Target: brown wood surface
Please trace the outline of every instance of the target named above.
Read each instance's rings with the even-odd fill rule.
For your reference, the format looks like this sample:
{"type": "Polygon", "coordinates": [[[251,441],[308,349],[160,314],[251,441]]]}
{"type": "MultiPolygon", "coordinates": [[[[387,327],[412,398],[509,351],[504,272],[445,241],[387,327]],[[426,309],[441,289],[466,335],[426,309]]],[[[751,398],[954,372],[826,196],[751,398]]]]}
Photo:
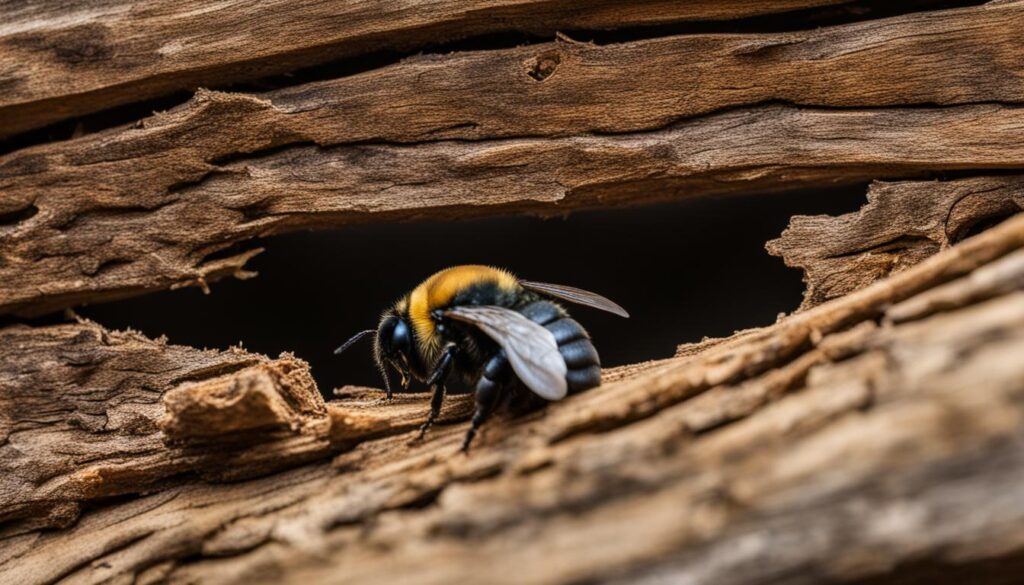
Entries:
{"type": "MultiPolygon", "coordinates": [[[[18,466],[4,474],[25,481],[29,489],[3,490],[9,522],[0,526],[0,583],[198,582],[445,582],[546,583],[601,581],[763,583],[858,582],[879,574],[919,582],[958,582],[985,569],[1011,578],[1024,552],[1024,360],[1024,295],[1016,285],[1024,242],[1024,215],[1019,215],[889,278],[766,327],[686,349],[679,358],[610,371],[606,385],[519,418],[493,420],[470,457],[457,456],[463,424],[441,424],[421,442],[413,440],[426,397],[412,396],[390,405],[358,389],[324,405],[312,392],[303,365],[286,356],[274,361],[242,352],[199,352],[83,324],[4,328],[0,359],[7,416],[3,450],[19,453],[18,466]],[[976,290],[985,281],[989,294],[959,294],[925,312],[888,314],[949,287],[976,290]],[[221,437],[210,432],[211,421],[230,421],[221,437]],[[248,451],[232,452],[232,438],[248,441],[248,451]],[[202,457],[221,473],[202,474],[202,457]],[[88,490],[67,490],[74,480],[88,482],[88,490]],[[109,495],[138,493],[144,494],[111,502],[109,495]],[[78,498],[90,506],[54,506],[78,498]],[[300,437],[320,446],[296,449],[300,437]]],[[[452,421],[464,420],[466,401],[454,401],[452,421]]]]}
{"type": "Polygon", "coordinates": [[[788,266],[800,268],[805,272],[805,297],[801,308],[807,308],[862,288],[890,274],[907,268],[960,240],[972,231],[1024,210],[1024,175],[981,177],[948,181],[874,183],[867,193],[868,203],[858,212],[837,216],[793,216],[788,228],[779,239],[768,242],[766,247],[770,254],[782,257],[788,266]]]}
{"type": "Polygon", "coordinates": [[[134,126],[16,151],[0,158],[0,313],[35,314],[77,304],[190,284],[204,286],[223,275],[245,276],[245,256],[210,258],[212,253],[255,236],[308,226],[337,226],[355,222],[520,212],[558,214],[575,207],[640,203],[696,195],[831,184],[945,169],[1019,168],[1019,110],[1011,105],[955,106],[976,101],[1014,103],[1024,95],[1021,44],[1015,41],[1024,15],[1024,2],[1014,1],[953,10],[928,12],[798,33],[676,36],[600,47],[571,42],[420,58],[356,76],[288,88],[260,96],[203,92],[181,108],[144,119],[134,126]],[[532,64],[558,62],[541,82],[530,75],[532,64]],[[798,105],[754,105],[776,99],[798,105]],[[902,110],[897,105],[946,104],[902,110]],[[990,56],[979,68],[978,53],[990,56]]]}
{"type": "Polygon", "coordinates": [[[71,117],[198,86],[224,85],[379,50],[412,50],[423,45],[496,32],[519,31],[546,36],[565,29],[597,29],[669,23],[692,20],[721,20],[840,3],[847,0],[745,0],[722,3],[712,0],[677,2],[663,0],[587,2],[585,11],[574,0],[475,0],[469,3],[451,0],[419,0],[415,2],[321,0],[238,2],[100,0],[71,5],[53,0],[30,2],[6,0],[0,4],[0,137],[71,117]]]}
{"type": "Polygon", "coordinates": [[[228,246],[255,237],[299,228],[337,226],[359,222],[408,220],[426,216],[445,219],[504,213],[558,214],[574,208],[634,204],[687,197],[849,183],[883,175],[911,175],[937,169],[1021,168],[1024,164],[1024,144],[1018,139],[1024,123],[1024,107],[992,105],[902,109],[875,109],[856,112],[810,109],[773,105],[688,120],[657,131],[617,135],[459,142],[446,141],[419,145],[351,145],[326,149],[310,146],[208,166],[193,182],[157,192],[117,190],[102,161],[74,172],[80,180],[105,182],[103,190],[81,189],[75,180],[32,191],[34,215],[6,224],[0,237],[0,313],[36,314],[79,303],[116,298],[151,290],[208,283],[223,275],[249,276],[243,265],[257,250],[214,255],[228,246]]]}
{"type": "Polygon", "coordinates": [[[266,2],[0,0],[0,138],[122,104],[135,108],[86,118],[69,139],[44,141],[54,128],[12,139],[0,157],[0,584],[389,583],[892,584],[1016,583],[1024,572],[1024,131],[1024,0],[971,3],[916,0],[896,8],[844,0],[717,1],[423,0],[273,0],[266,2]],[[458,452],[474,399],[449,395],[437,426],[420,439],[430,397],[354,387],[319,389],[306,363],[287,352],[274,358],[235,348],[203,351],[53,312],[79,305],[252,274],[245,266],[272,234],[366,223],[519,214],[543,215],[707,196],[821,189],[872,181],[859,213],[797,218],[767,249],[806,274],[805,303],[771,325],[680,346],[672,358],[605,370],[601,386],[532,412],[500,414],[486,425],[468,457],[458,452]],[[195,90],[194,97],[168,111],[132,116],[152,98],[195,90]],[[511,48],[506,32],[534,35],[529,44],[511,48]],[[610,28],[601,45],[572,39],[610,28]]]}

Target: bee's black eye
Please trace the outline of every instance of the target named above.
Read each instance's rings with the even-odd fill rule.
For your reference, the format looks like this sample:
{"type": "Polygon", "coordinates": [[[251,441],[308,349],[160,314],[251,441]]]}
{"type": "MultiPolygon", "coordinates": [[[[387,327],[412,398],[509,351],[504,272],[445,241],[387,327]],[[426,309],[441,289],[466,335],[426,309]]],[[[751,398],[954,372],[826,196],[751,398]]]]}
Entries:
{"type": "Polygon", "coordinates": [[[412,342],[410,329],[404,320],[398,320],[391,334],[391,348],[393,352],[402,352],[411,347],[412,342]]]}
{"type": "Polygon", "coordinates": [[[400,317],[394,314],[383,319],[377,333],[377,346],[379,353],[379,357],[390,359],[399,354],[408,352],[412,346],[412,332],[407,323],[400,317]]]}

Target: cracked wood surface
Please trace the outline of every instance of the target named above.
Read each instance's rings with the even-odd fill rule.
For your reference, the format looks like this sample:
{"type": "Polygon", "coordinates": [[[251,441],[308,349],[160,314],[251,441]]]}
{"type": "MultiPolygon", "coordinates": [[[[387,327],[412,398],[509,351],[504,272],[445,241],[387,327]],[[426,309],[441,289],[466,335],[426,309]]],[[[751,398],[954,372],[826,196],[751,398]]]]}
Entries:
{"type": "Polygon", "coordinates": [[[186,105],[123,128],[16,151],[0,159],[0,284],[0,313],[37,314],[85,302],[114,299],[152,290],[206,284],[226,275],[246,277],[245,262],[255,252],[217,253],[248,238],[309,226],[337,226],[352,222],[520,212],[558,214],[575,207],[639,203],[691,195],[830,184],[933,170],[1019,167],[1019,111],[1011,105],[880,110],[870,108],[908,104],[961,104],[980,101],[1017,102],[1024,93],[1024,48],[1015,40],[1024,16],[1024,2],[1012,1],[954,10],[936,11],[796,33],[678,36],[604,46],[568,42],[413,59],[360,75],[253,95],[201,92],[186,105]],[[714,112],[776,99],[805,107],[757,106],[734,112],[714,112]],[[847,112],[814,109],[809,106],[869,108],[847,112]],[[835,153],[835,164],[825,169],[823,160],[835,153]],[[531,76],[542,65],[546,78],[531,76]],[[295,177],[284,171],[295,163],[295,177]]]}
{"type": "Polygon", "coordinates": [[[769,242],[766,247],[770,254],[782,257],[788,266],[803,269],[806,286],[802,310],[860,289],[890,274],[901,271],[950,246],[978,227],[1024,210],[1024,175],[1014,175],[943,181],[876,183],[869,188],[867,195],[868,203],[857,212],[838,216],[794,216],[780,238],[769,242]]]}
{"type": "Polygon", "coordinates": [[[51,0],[27,3],[8,0],[0,3],[4,21],[0,26],[0,137],[79,115],[204,85],[235,83],[375,51],[407,51],[429,44],[497,32],[517,31],[546,36],[565,29],[600,29],[659,24],[693,20],[722,20],[841,3],[847,0],[746,0],[723,3],[712,0],[682,2],[603,0],[588,3],[584,11],[573,0],[475,0],[471,6],[452,0],[419,0],[415,2],[314,0],[287,1],[275,0],[254,3],[157,0],[143,3],[120,0],[105,0],[73,6],[51,0]]]}
{"type": "MultiPolygon", "coordinates": [[[[426,401],[402,396],[393,407],[378,413],[379,397],[355,393],[344,404],[327,409],[305,362],[286,354],[275,360],[236,349],[220,352],[172,345],[131,332],[112,332],[90,322],[45,327],[11,326],[0,330],[0,506],[0,521],[26,517],[43,526],[67,526],[75,521],[83,504],[116,496],[160,490],[193,476],[216,481],[241,479],[305,463],[378,434],[413,429],[425,419],[426,401]]],[[[445,411],[444,418],[467,415],[458,398],[445,411]]]]}
{"type": "MultiPolygon", "coordinates": [[[[3,335],[41,339],[49,369],[6,344],[0,345],[2,372],[14,371],[21,386],[5,398],[30,400],[10,429],[83,443],[79,427],[60,417],[36,420],[46,409],[46,387],[77,373],[80,395],[96,398],[89,413],[130,408],[140,386],[146,386],[145,428],[180,429],[170,445],[184,442],[227,465],[206,424],[229,407],[254,422],[250,456],[275,451],[276,432],[301,436],[303,426],[333,427],[338,442],[317,452],[320,461],[248,481],[220,484],[187,477],[154,485],[139,497],[91,503],[90,510],[55,525],[42,507],[0,526],[0,575],[4,583],[194,582],[331,581],[558,583],[586,581],[760,583],[856,582],[880,576],[947,583],[995,567],[994,577],[1012,575],[1024,554],[1024,360],[1024,293],[1016,285],[1024,242],[1024,215],[1019,215],[878,283],[765,327],[685,349],[677,358],[610,371],[606,385],[513,420],[494,420],[470,457],[456,457],[464,426],[439,424],[423,442],[410,441],[426,397],[411,396],[394,406],[357,390],[324,406],[310,392],[299,367],[253,397],[249,390],[288,357],[189,372],[173,362],[176,352],[194,352],[210,361],[251,358],[240,351],[220,354],[167,346],[168,362],[141,373],[128,361],[84,359],[127,343],[148,360],[158,342],[102,330],[91,324],[8,328],[3,335]],[[988,294],[953,294],[924,313],[899,309],[951,288],[988,294]],[[77,363],[95,364],[80,374],[77,363]],[[167,417],[193,422],[175,426],[167,417]]],[[[78,471],[92,470],[99,488],[119,478],[88,457],[76,462],[78,471]]],[[[56,393],[56,406],[67,411],[70,395],[56,393]]],[[[98,427],[92,440],[113,440],[98,427]]]]}
{"type": "Polygon", "coordinates": [[[76,179],[24,190],[18,185],[56,177],[58,171],[13,177],[10,192],[30,194],[34,213],[0,227],[0,313],[37,314],[80,303],[117,298],[146,291],[207,283],[222,275],[249,276],[242,267],[257,250],[224,252],[230,246],[257,237],[301,228],[338,226],[358,222],[408,220],[426,216],[448,219],[517,212],[556,214],[580,207],[611,206],[689,197],[847,183],[884,175],[910,175],[937,169],[1020,168],[1024,163],[1024,145],[1018,139],[1024,124],[1024,106],[972,105],[943,108],[875,109],[853,112],[770,105],[687,120],[658,130],[632,134],[483,141],[445,141],[415,145],[363,144],[322,148],[308,145],[206,167],[190,182],[152,191],[128,178],[119,189],[117,174],[102,192],[79,188],[82,181],[105,175],[103,162],[71,170],[76,179]]]}

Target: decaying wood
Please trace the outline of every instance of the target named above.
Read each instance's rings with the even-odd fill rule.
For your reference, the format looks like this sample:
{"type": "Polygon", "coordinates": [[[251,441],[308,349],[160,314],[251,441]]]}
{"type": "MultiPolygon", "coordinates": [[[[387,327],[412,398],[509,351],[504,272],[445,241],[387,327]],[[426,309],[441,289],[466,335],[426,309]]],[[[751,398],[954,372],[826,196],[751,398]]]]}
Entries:
{"type": "Polygon", "coordinates": [[[905,269],[958,241],[980,224],[997,220],[1024,210],[1024,175],[1009,176],[985,177],[949,181],[878,183],[872,185],[867,193],[868,202],[860,211],[840,216],[795,216],[781,237],[766,244],[769,253],[783,258],[787,265],[803,269],[806,286],[802,310],[860,289],[888,275],[905,269]]]}
{"type": "MultiPolygon", "coordinates": [[[[43,532],[47,510],[34,508],[0,529],[0,575],[10,583],[137,581],[141,582],[338,581],[553,583],[599,580],[748,583],[850,582],[881,574],[918,579],[936,567],[948,583],[975,566],[1018,566],[1024,551],[1024,337],[1024,293],[1010,285],[895,320],[885,314],[943,288],[1019,278],[1012,265],[1024,248],[1024,215],[1018,215],[878,283],[765,327],[689,349],[679,358],[617,371],[605,385],[523,417],[491,423],[471,457],[457,456],[463,425],[440,425],[422,442],[414,441],[413,407],[388,405],[361,394],[322,406],[309,392],[301,367],[276,374],[285,358],[242,363],[240,370],[181,381],[178,361],[150,369],[173,372],[138,378],[151,382],[147,429],[191,428],[192,448],[220,458],[203,425],[173,424],[165,417],[213,421],[230,403],[262,422],[246,429],[265,441],[249,449],[253,458],[283,439],[273,433],[295,433],[327,416],[327,426],[346,424],[345,441],[318,452],[320,459],[342,450],[335,458],[239,483],[211,484],[187,477],[155,484],[152,494],[96,506],[72,526],[43,532]],[[274,379],[270,400],[231,398],[274,379]]],[[[80,324],[42,328],[10,327],[3,335],[42,340],[49,369],[28,368],[9,343],[0,345],[0,372],[16,371],[20,390],[4,395],[7,402],[28,395],[36,406],[7,428],[74,440],[75,426],[57,416],[36,421],[42,386],[75,377],[81,357],[124,341],[143,354],[159,343],[80,324]],[[89,351],[60,350],[75,335],[89,351]]],[[[81,394],[139,367],[127,359],[77,375],[81,394]]],[[[134,383],[123,383],[120,392],[98,391],[91,409],[129,408],[134,383]]],[[[96,463],[85,458],[61,469],[71,474],[126,461],[96,463]]],[[[250,355],[195,352],[210,362],[250,355]]],[[[9,433],[6,447],[26,445],[27,436],[9,433]]]]}
{"type": "Polygon", "coordinates": [[[0,135],[7,135],[70,117],[197,86],[238,82],[378,50],[409,50],[431,43],[495,32],[520,31],[547,36],[564,29],[592,29],[669,23],[691,20],[721,20],[840,3],[847,0],[747,0],[725,3],[708,0],[685,2],[603,0],[589,3],[584,11],[572,0],[491,0],[466,3],[448,0],[397,3],[386,0],[361,1],[225,3],[159,0],[142,4],[120,0],[106,0],[72,7],[60,2],[49,0],[31,3],[5,2],[0,6],[5,21],[0,29],[0,135]]]}
{"type": "Polygon", "coordinates": [[[220,250],[250,238],[296,228],[424,217],[445,218],[513,212],[558,214],[575,207],[644,202],[693,195],[830,184],[943,169],[1020,168],[1018,107],[1005,105],[838,111],[768,105],[715,114],[719,110],[777,100],[806,106],[851,107],[1017,102],[1024,93],[1024,48],[1016,40],[1024,14],[1024,2],[1010,1],[794,33],[734,35],[689,35],[602,46],[563,41],[514,49],[420,58],[352,77],[296,86],[256,96],[202,91],[188,104],[124,128],[13,152],[0,161],[0,313],[36,314],[85,302],[108,300],[161,288],[206,284],[226,275],[249,276],[243,267],[255,250],[224,257],[220,250]]]}
{"type": "MultiPolygon", "coordinates": [[[[0,312],[35,314],[82,302],[117,298],[149,290],[206,283],[219,276],[239,272],[254,250],[218,255],[222,249],[251,238],[299,228],[335,226],[364,221],[404,220],[425,216],[449,218],[516,212],[555,214],[586,206],[609,206],[696,196],[843,183],[884,175],[908,175],[936,169],[1012,168],[1024,165],[1024,145],[1018,139],[1024,120],[1023,107],[989,105],[840,112],[771,105],[684,121],[656,131],[621,135],[463,142],[447,141],[415,145],[348,145],[327,149],[310,146],[220,164],[192,183],[156,193],[80,190],[70,183],[33,191],[33,214],[4,226],[0,235],[0,312]]],[[[102,162],[90,172],[102,174],[102,162]]]]}
{"type": "MultiPolygon", "coordinates": [[[[0,332],[0,521],[27,516],[46,526],[65,526],[74,522],[83,503],[126,494],[144,493],[180,483],[182,477],[197,476],[212,480],[238,479],[304,463],[369,437],[408,430],[423,422],[428,402],[417,398],[400,398],[395,408],[379,411],[367,406],[380,403],[380,396],[353,396],[342,406],[326,407],[305,363],[286,354],[275,360],[236,349],[224,352],[202,351],[151,340],[132,332],[108,332],[94,323],[81,323],[41,328],[11,326],[0,332]]],[[[467,416],[456,399],[443,416],[467,416]]]]}

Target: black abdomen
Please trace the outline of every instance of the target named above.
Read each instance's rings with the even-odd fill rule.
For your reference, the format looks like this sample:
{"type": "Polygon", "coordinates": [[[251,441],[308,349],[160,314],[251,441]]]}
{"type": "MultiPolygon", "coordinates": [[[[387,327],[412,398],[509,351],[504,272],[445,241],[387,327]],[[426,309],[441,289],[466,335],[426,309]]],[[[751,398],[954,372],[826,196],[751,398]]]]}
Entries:
{"type": "Polygon", "coordinates": [[[567,367],[566,379],[570,393],[582,391],[601,385],[601,372],[599,356],[586,331],[579,323],[569,317],[563,309],[548,301],[541,300],[533,302],[518,310],[531,320],[543,326],[552,333],[567,367]]]}

